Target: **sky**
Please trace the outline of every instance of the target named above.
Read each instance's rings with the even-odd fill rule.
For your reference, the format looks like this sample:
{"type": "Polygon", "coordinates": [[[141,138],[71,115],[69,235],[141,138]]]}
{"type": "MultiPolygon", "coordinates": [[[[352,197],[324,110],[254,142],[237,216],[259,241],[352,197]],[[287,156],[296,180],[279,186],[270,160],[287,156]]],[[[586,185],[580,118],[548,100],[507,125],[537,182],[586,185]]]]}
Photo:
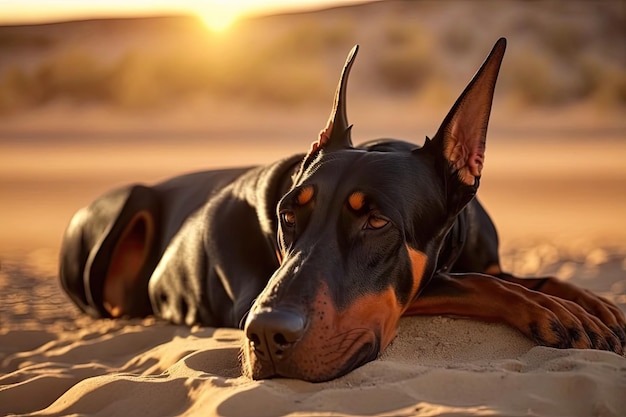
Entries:
{"type": "Polygon", "coordinates": [[[204,20],[208,26],[215,30],[220,30],[227,27],[240,16],[317,8],[332,5],[362,2],[362,0],[48,0],[0,0],[0,24],[14,24],[37,23],[88,18],[183,13],[196,14],[204,20]]]}

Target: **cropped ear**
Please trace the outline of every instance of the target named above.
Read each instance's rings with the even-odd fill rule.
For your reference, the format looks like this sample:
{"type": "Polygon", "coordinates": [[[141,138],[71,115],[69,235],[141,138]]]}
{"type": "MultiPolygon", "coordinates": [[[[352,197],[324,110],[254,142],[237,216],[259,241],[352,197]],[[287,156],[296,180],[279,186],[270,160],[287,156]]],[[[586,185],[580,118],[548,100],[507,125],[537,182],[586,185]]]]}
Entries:
{"type": "Polygon", "coordinates": [[[318,140],[312,144],[309,155],[317,153],[318,149],[334,150],[343,149],[352,147],[352,144],[350,131],[352,126],[348,124],[346,106],[346,94],[348,78],[350,72],[358,51],[358,45],[355,45],[347,57],[335,94],[333,107],[326,127],[321,131],[318,140]]]}
{"type": "Polygon", "coordinates": [[[506,47],[506,38],[500,38],[480,68],[456,102],[444,120],[433,140],[426,143],[425,147],[435,151],[443,155],[452,173],[455,174],[460,183],[477,189],[484,162],[487,130],[496,82],[499,71],[506,47]]]}

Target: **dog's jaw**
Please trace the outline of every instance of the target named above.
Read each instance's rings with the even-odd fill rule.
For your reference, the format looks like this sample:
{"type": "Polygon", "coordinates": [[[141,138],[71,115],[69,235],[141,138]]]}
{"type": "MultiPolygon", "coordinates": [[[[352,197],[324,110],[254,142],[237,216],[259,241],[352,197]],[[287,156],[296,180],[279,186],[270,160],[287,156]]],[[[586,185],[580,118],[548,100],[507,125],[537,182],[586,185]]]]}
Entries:
{"type": "MultiPolygon", "coordinates": [[[[281,376],[301,379],[313,382],[325,381],[339,377],[366,363],[375,359],[391,342],[396,334],[397,324],[403,310],[397,301],[394,290],[390,288],[382,293],[364,295],[358,298],[345,309],[339,310],[335,304],[328,285],[321,282],[309,310],[305,315],[308,321],[302,337],[278,356],[269,351],[271,340],[261,347],[251,340],[260,337],[272,338],[272,334],[267,334],[248,338],[245,343],[242,356],[245,374],[254,379],[260,379],[281,376]]],[[[254,304],[246,324],[246,332],[249,333],[250,320],[255,320],[258,311],[272,311],[267,305],[260,307],[254,304]]],[[[273,311],[289,308],[279,304],[275,304],[273,311]]]]}

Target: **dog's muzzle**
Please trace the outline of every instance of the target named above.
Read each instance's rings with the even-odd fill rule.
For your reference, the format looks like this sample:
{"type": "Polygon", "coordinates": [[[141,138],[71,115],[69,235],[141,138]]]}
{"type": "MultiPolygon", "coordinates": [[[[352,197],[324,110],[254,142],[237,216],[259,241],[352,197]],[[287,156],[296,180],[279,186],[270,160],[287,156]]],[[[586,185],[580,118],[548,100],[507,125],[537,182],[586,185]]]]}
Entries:
{"type": "Polygon", "coordinates": [[[328,314],[323,311],[317,311],[310,314],[305,314],[294,309],[265,307],[249,314],[244,329],[247,338],[244,348],[244,370],[252,379],[262,379],[276,377],[295,378],[313,382],[321,382],[339,377],[368,362],[377,358],[380,348],[379,339],[371,329],[362,328],[347,330],[338,329],[334,326],[332,317],[324,317],[328,314]]]}

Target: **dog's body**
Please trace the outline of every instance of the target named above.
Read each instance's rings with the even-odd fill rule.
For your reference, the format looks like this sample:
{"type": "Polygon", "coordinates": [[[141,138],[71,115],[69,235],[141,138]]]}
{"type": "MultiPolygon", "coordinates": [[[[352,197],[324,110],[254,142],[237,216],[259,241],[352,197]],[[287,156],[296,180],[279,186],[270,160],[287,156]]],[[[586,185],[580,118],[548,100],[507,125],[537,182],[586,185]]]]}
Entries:
{"type": "Polygon", "coordinates": [[[331,118],[310,151],[266,166],[189,174],[151,187],[135,185],[107,194],[76,214],[66,232],[61,257],[61,282],[72,299],[84,311],[96,317],[144,316],[154,314],[178,324],[243,327],[249,340],[244,347],[245,370],[254,378],[282,376],[318,381],[335,378],[377,357],[393,339],[400,316],[412,314],[451,314],[508,323],[539,343],[547,346],[609,349],[622,354],[625,337],[626,321],[618,308],[589,292],[549,278],[518,279],[500,271],[496,229],[475,196],[483,163],[486,131],[496,79],[506,44],[501,39],[444,121],[438,133],[422,147],[398,140],[379,140],[353,148],[345,110],[345,85],[357,48],[350,54],[340,81],[331,118]]]}

